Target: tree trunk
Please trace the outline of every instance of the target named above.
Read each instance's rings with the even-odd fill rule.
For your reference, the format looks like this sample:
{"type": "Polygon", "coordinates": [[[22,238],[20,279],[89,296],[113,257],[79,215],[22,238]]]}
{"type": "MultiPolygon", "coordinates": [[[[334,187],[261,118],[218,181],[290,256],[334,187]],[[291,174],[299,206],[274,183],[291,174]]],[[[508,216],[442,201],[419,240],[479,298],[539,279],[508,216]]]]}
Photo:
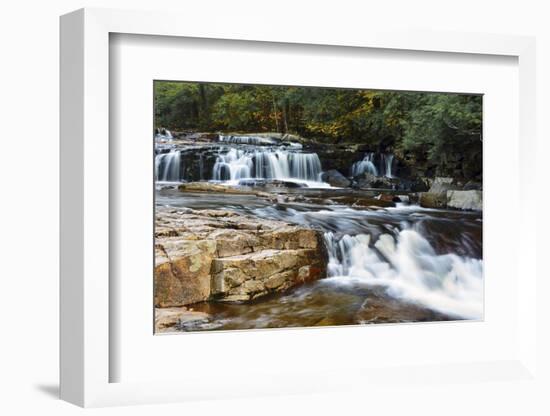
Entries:
{"type": "Polygon", "coordinates": [[[279,131],[279,127],[277,111],[277,107],[275,97],[276,96],[272,95],[273,105],[274,116],[276,128],[276,132],[278,133],[279,131]]]}
{"type": "Polygon", "coordinates": [[[207,99],[206,88],[205,84],[199,83],[199,88],[200,102],[201,100],[199,107],[199,123],[202,122],[205,124],[208,124],[209,120],[208,104],[207,99]]]}
{"type": "Polygon", "coordinates": [[[293,123],[291,111],[292,106],[289,103],[288,108],[287,117],[291,124],[291,128],[292,127],[292,123],[293,123]]]}
{"type": "Polygon", "coordinates": [[[283,118],[284,132],[285,134],[288,133],[288,129],[287,114],[287,110],[288,102],[285,101],[282,108],[283,112],[282,111],[283,118]]]}

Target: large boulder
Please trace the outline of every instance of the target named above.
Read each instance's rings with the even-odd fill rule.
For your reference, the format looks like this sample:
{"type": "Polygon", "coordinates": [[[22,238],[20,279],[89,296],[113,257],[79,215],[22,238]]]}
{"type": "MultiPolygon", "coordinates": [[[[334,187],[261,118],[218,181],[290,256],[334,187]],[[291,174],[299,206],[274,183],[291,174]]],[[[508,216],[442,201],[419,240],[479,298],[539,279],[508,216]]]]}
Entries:
{"type": "Polygon", "coordinates": [[[447,207],[457,209],[466,210],[481,211],[483,210],[482,197],[482,191],[476,190],[467,190],[463,191],[455,190],[449,190],[446,195],[447,199],[447,207]]]}
{"type": "Polygon", "coordinates": [[[356,177],[355,176],[356,183],[356,188],[363,189],[390,189],[394,188],[394,182],[392,179],[385,177],[380,177],[366,172],[356,177]]]}
{"type": "Polygon", "coordinates": [[[213,297],[227,301],[245,301],[257,298],[274,291],[282,291],[299,284],[319,279],[325,272],[325,265],[323,259],[319,257],[316,249],[281,250],[268,249],[248,254],[216,259],[213,264],[213,297]]]}
{"type": "Polygon", "coordinates": [[[341,187],[343,188],[351,186],[351,181],[347,178],[340,172],[334,169],[330,169],[322,173],[321,178],[323,181],[328,183],[332,186],[337,187],[341,187]]]}
{"type": "Polygon", "coordinates": [[[203,325],[209,321],[210,315],[204,312],[194,311],[185,307],[171,307],[167,308],[155,308],[155,333],[167,333],[177,331],[182,327],[186,327],[203,325]]]}
{"type": "Polygon", "coordinates": [[[156,244],[155,251],[155,304],[161,307],[186,304],[198,302],[208,298],[211,291],[210,274],[211,265],[216,249],[215,241],[203,240],[181,240],[172,238],[163,239],[162,244],[156,244]]]}
{"type": "Polygon", "coordinates": [[[433,182],[428,192],[432,194],[443,195],[449,190],[456,189],[456,187],[454,184],[454,179],[450,177],[436,177],[433,182]]]}
{"type": "Polygon", "coordinates": [[[430,186],[429,182],[427,178],[419,177],[414,177],[409,181],[402,186],[403,189],[407,189],[411,191],[412,192],[425,192],[429,190],[430,186]]]}
{"type": "Polygon", "coordinates": [[[420,192],[419,195],[419,206],[426,208],[445,208],[447,203],[446,194],[439,194],[427,192],[420,192]]]}
{"type": "Polygon", "coordinates": [[[482,189],[482,183],[480,182],[473,181],[469,181],[464,185],[463,190],[476,190],[481,191],[482,189]]]}
{"type": "Polygon", "coordinates": [[[174,209],[158,207],[156,215],[155,240],[155,306],[160,307],[181,306],[208,300],[233,301],[242,301],[254,299],[272,292],[282,291],[299,284],[323,277],[326,273],[327,255],[321,232],[304,227],[278,221],[262,219],[225,210],[208,210],[174,209]]]}
{"type": "Polygon", "coordinates": [[[443,208],[447,207],[447,192],[450,190],[456,190],[457,186],[455,183],[453,178],[449,177],[436,177],[433,182],[428,192],[421,192],[419,195],[419,202],[422,207],[429,208],[443,208]]]}

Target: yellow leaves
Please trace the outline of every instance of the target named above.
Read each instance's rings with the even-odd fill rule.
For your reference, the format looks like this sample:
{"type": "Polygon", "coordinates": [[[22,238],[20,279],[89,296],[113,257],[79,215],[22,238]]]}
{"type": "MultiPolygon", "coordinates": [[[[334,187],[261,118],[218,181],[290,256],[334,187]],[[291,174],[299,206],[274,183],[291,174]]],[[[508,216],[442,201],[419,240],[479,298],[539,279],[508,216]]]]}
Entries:
{"type": "Polygon", "coordinates": [[[333,122],[327,123],[317,123],[311,122],[306,124],[305,128],[313,134],[331,137],[338,137],[344,134],[346,125],[345,121],[340,119],[333,122]]]}

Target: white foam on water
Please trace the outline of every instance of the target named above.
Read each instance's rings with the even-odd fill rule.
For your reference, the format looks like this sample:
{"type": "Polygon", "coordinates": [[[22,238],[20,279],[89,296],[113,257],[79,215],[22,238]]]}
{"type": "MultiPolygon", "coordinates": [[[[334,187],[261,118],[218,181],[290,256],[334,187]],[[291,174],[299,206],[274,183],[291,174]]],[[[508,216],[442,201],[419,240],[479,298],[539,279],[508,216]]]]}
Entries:
{"type": "Polygon", "coordinates": [[[351,168],[351,176],[356,176],[360,175],[364,173],[368,173],[373,175],[378,176],[378,171],[374,163],[374,152],[370,152],[365,154],[363,160],[354,163],[351,168]]]}
{"type": "Polygon", "coordinates": [[[155,173],[157,181],[162,182],[177,182],[181,180],[181,155],[180,151],[172,151],[168,153],[162,153],[155,156],[155,173]]]}
{"type": "Polygon", "coordinates": [[[350,171],[350,175],[354,177],[366,173],[376,176],[383,176],[389,178],[393,178],[392,169],[395,156],[391,153],[380,154],[372,152],[367,152],[362,160],[352,164],[350,171]]]}
{"type": "Polygon", "coordinates": [[[344,284],[351,281],[357,281],[372,285],[382,285],[387,287],[387,293],[393,297],[421,304],[431,309],[466,319],[481,319],[483,315],[483,269],[481,260],[450,254],[438,254],[424,237],[415,230],[407,229],[399,231],[396,240],[391,234],[382,234],[375,243],[371,244],[370,235],[364,234],[353,236],[345,235],[338,239],[330,232],[324,233],[329,256],[328,275],[333,281],[344,284]]]}
{"type": "Polygon", "coordinates": [[[316,153],[303,153],[271,148],[246,150],[233,148],[226,152],[219,154],[213,169],[213,179],[219,181],[233,181],[241,179],[273,179],[303,183],[315,184],[315,187],[325,187],[319,179],[322,170],[319,158],[316,153]]]}

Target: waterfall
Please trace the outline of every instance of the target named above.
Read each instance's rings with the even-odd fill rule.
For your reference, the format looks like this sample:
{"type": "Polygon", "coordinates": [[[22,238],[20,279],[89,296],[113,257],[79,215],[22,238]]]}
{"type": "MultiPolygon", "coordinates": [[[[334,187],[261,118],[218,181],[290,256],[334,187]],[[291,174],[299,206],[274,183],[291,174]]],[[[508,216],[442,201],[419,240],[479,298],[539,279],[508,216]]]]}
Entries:
{"type": "Polygon", "coordinates": [[[370,152],[365,154],[363,160],[356,162],[352,165],[351,172],[351,176],[354,177],[360,175],[364,173],[368,173],[373,175],[378,176],[378,172],[375,166],[374,161],[374,153],[370,152]]]}
{"type": "Polygon", "coordinates": [[[252,156],[248,153],[242,150],[232,148],[225,154],[221,154],[219,155],[213,168],[213,179],[222,181],[227,180],[234,180],[250,178],[253,166],[252,156]]]}
{"type": "Polygon", "coordinates": [[[180,151],[171,151],[173,152],[158,154],[155,158],[155,170],[157,181],[176,182],[181,181],[181,155],[180,151]]]}
{"type": "Polygon", "coordinates": [[[393,178],[392,170],[394,158],[394,155],[390,153],[384,154],[377,154],[373,152],[367,152],[364,157],[363,160],[353,163],[351,170],[351,176],[354,177],[366,173],[378,176],[383,176],[389,178],[393,178]]]}
{"type": "Polygon", "coordinates": [[[156,131],[155,140],[158,142],[172,141],[173,137],[170,131],[166,129],[162,128],[157,128],[156,131]]]}
{"type": "Polygon", "coordinates": [[[322,171],[321,163],[317,154],[313,153],[301,153],[284,150],[262,149],[248,150],[244,150],[232,148],[226,153],[219,155],[213,169],[213,180],[235,180],[248,178],[290,180],[295,179],[307,181],[318,181],[319,176],[322,171]]]}
{"type": "Polygon", "coordinates": [[[255,167],[255,178],[276,179],[285,179],[291,177],[289,160],[287,152],[281,151],[255,151],[254,155],[255,167]]]}
{"type": "Polygon", "coordinates": [[[296,178],[305,180],[318,181],[322,170],[320,159],[316,153],[289,153],[290,167],[290,178],[296,178]]]}
{"type": "Polygon", "coordinates": [[[375,243],[371,245],[371,238],[369,234],[350,235],[346,234],[338,238],[331,232],[325,232],[325,241],[329,257],[328,276],[339,281],[354,278],[369,284],[386,286],[389,294],[394,297],[422,304],[429,308],[456,316],[478,320],[483,314],[483,284],[481,260],[450,254],[438,255],[428,241],[417,231],[410,229],[400,230],[396,236],[388,234],[382,234],[375,243]]]}
{"type": "Polygon", "coordinates": [[[385,168],[385,171],[384,176],[388,177],[389,178],[393,178],[392,173],[392,166],[394,158],[394,154],[383,154],[382,157],[382,161],[385,168]]]}

